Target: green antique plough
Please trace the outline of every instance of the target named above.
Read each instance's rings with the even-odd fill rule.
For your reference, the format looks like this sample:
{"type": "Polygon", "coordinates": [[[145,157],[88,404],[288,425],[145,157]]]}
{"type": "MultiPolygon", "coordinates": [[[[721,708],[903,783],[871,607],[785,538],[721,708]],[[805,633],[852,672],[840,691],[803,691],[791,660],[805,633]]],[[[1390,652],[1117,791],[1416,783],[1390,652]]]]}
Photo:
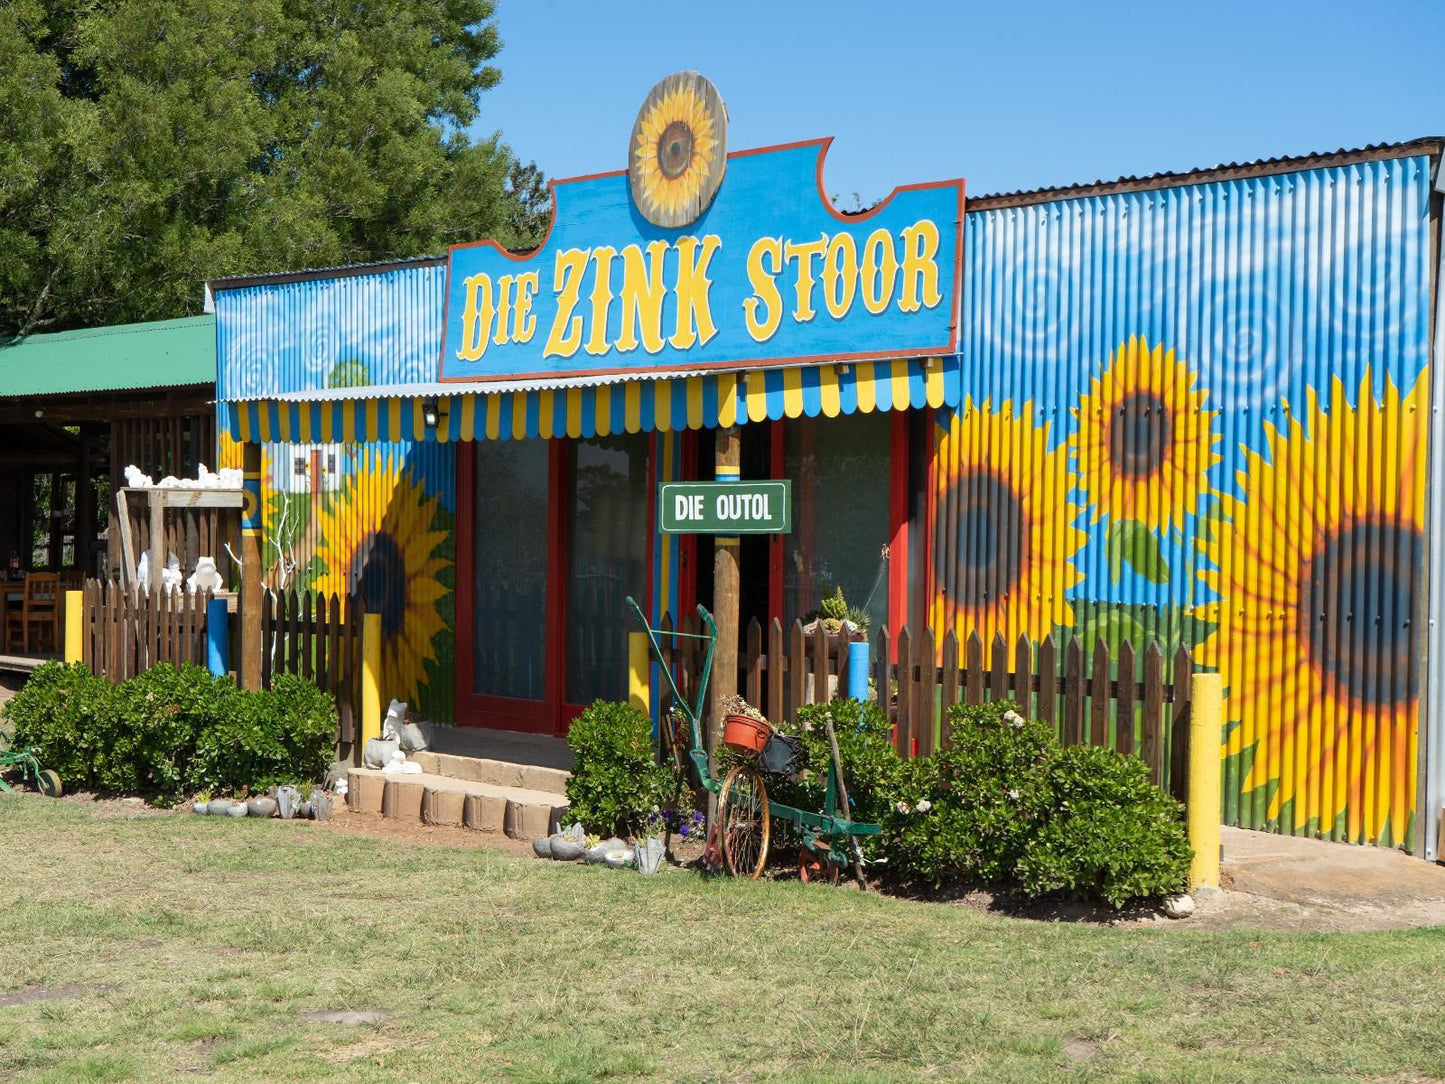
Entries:
{"type": "Polygon", "coordinates": [[[717,797],[717,823],[724,863],[732,874],[756,879],[765,867],[772,835],[771,822],[776,819],[790,824],[800,841],[798,872],[805,881],[820,877],[836,884],[842,870],[851,865],[860,887],[867,889],[858,837],[877,834],[881,826],[850,820],[848,795],[837,740],[830,720],[824,722],[832,751],[832,767],[826,782],[824,812],[815,813],[769,800],[765,779],[755,749],[729,744],[744,756],[719,782],[714,773],[702,736],[701,722],[717,639],[717,629],[711,614],[701,604],[696,607],[705,633],[688,633],[651,627],[637,603],[630,596],[626,599],[646,632],[654,658],[673,697],[675,708],[690,726],[688,753],[704,788],[717,797]],[[696,638],[707,643],[693,704],[681,694],[658,636],[696,638]]]}
{"type": "MultiPolygon", "coordinates": [[[[18,767],[22,778],[30,781],[41,794],[51,797],[59,797],[63,791],[62,783],[57,773],[51,770],[42,768],[37,758],[27,749],[6,748],[0,751],[0,774],[18,767]]],[[[0,791],[10,792],[14,789],[0,777],[0,791]]]]}

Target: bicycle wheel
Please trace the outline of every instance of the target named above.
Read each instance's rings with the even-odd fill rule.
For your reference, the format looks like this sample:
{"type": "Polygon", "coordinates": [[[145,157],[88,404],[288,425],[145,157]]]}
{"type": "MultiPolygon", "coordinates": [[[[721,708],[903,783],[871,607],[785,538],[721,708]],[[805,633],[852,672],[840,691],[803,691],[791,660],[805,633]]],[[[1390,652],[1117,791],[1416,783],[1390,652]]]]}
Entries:
{"type": "Polygon", "coordinates": [[[719,797],[718,817],[722,827],[723,854],[727,867],[733,875],[756,879],[765,867],[770,839],[769,803],[763,779],[751,765],[737,765],[726,776],[719,797]]]}

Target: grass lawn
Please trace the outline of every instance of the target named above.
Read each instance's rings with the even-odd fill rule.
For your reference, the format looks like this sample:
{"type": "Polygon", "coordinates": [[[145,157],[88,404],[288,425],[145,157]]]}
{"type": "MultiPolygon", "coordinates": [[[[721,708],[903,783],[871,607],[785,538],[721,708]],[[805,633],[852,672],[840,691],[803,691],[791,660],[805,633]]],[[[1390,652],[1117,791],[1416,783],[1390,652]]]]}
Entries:
{"type": "Polygon", "coordinates": [[[1043,924],[814,886],[704,880],[672,870],[654,879],[497,853],[380,841],[299,824],[174,816],[123,816],[118,806],[0,797],[1,914],[9,954],[0,988],[0,1080],[91,1081],[202,1079],[249,1081],[932,1080],[1428,1080],[1445,1077],[1441,1002],[1445,929],[1385,934],[1311,935],[1043,924]],[[387,1020],[359,1026],[312,1020],[306,1014],[339,1009],[384,1010],[387,1020]],[[17,1000],[64,987],[68,996],[17,1000]]]}

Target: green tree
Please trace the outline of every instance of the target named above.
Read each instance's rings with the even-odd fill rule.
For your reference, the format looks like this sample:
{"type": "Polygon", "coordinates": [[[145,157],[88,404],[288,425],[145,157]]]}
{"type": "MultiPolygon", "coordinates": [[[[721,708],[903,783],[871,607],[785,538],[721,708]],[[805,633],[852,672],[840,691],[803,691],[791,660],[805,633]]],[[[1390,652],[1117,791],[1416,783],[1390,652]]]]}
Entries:
{"type": "Polygon", "coordinates": [[[492,61],[500,47],[491,0],[5,0],[0,11],[0,337],[198,312],[205,277],[342,264],[438,252],[453,242],[492,236],[512,248],[535,245],[549,214],[536,206],[542,179],[520,166],[498,136],[476,141],[465,134],[478,117],[480,95],[501,78],[492,61]]]}

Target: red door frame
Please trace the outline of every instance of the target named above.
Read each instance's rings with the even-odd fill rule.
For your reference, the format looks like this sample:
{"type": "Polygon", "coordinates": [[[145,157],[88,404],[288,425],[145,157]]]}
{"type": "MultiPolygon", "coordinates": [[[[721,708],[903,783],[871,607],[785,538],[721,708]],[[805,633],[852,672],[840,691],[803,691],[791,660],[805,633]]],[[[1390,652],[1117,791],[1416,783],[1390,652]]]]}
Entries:
{"type": "MultiPolygon", "coordinates": [[[[477,694],[473,690],[474,611],[472,585],[475,568],[475,461],[471,442],[457,443],[456,557],[455,704],[458,725],[565,736],[570,723],[587,705],[566,703],[567,570],[570,556],[568,518],[575,503],[575,470],[569,470],[571,442],[568,438],[548,439],[548,496],[544,652],[546,663],[543,700],[532,700],[477,694]]],[[[652,525],[656,522],[657,434],[649,438],[648,507],[649,541],[645,558],[648,579],[640,600],[645,612],[650,614],[656,585],[652,582],[658,536],[652,525]]]]}
{"type": "MultiPolygon", "coordinates": [[[[544,635],[544,656],[546,660],[543,700],[534,700],[478,694],[473,691],[474,611],[472,585],[475,573],[475,462],[472,442],[459,442],[456,446],[457,461],[456,568],[455,608],[456,618],[455,708],[457,725],[548,734],[557,732],[555,693],[559,655],[554,653],[554,630],[549,622],[544,635]]],[[[557,534],[558,502],[551,499],[563,464],[555,440],[548,447],[548,549],[545,606],[550,613],[561,600],[566,588],[559,576],[557,547],[550,543],[557,534]]]]}

